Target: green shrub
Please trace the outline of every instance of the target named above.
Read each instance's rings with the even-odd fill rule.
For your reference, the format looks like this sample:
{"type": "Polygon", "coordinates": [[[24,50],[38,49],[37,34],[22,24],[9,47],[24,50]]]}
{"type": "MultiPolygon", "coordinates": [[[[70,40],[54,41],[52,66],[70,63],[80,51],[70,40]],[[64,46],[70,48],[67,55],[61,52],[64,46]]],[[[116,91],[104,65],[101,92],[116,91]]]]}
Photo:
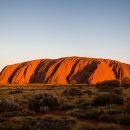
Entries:
{"type": "Polygon", "coordinates": [[[103,106],[111,104],[123,105],[124,100],[122,96],[115,94],[102,94],[104,95],[100,95],[95,98],[93,102],[93,105],[96,106],[103,106]]]}
{"type": "Polygon", "coordinates": [[[63,93],[64,96],[75,96],[76,95],[77,96],[82,95],[82,91],[76,88],[67,88],[63,93]]]}
{"type": "Polygon", "coordinates": [[[17,111],[20,109],[19,105],[15,102],[11,100],[7,100],[1,99],[0,102],[0,113],[6,112],[10,112],[17,111]]]}
{"type": "Polygon", "coordinates": [[[118,80],[105,80],[105,81],[97,83],[96,85],[99,86],[108,86],[119,87],[120,85],[120,81],[118,80]]]}
{"type": "Polygon", "coordinates": [[[33,111],[37,112],[42,111],[49,111],[47,110],[52,109],[56,107],[57,105],[58,107],[58,99],[55,97],[49,94],[45,93],[41,93],[34,95],[29,99],[28,104],[28,108],[33,111]]]}

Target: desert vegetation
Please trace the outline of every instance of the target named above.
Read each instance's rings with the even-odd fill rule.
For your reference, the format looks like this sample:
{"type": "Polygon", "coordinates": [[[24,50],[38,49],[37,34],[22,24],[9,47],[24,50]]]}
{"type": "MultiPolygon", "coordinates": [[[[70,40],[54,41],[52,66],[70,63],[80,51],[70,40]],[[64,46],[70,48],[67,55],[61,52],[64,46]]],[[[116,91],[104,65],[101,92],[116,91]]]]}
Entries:
{"type": "MultiPolygon", "coordinates": [[[[42,129],[49,130],[107,130],[130,130],[130,88],[122,85],[116,85],[115,87],[110,85],[101,85],[97,86],[79,85],[56,85],[54,86],[42,84],[30,84],[26,85],[4,85],[0,87],[0,130],[44,130],[42,129]]],[[[113,81],[110,82],[113,83],[113,81]]]]}

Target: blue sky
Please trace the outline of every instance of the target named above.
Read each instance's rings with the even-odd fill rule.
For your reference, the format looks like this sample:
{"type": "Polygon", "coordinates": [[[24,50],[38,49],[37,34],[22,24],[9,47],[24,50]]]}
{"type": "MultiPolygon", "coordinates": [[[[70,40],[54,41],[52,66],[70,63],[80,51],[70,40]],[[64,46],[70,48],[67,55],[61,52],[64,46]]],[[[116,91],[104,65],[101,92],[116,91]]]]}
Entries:
{"type": "Polygon", "coordinates": [[[0,71],[5,65],[34,59],[47,58],[56,58],[66,56],[81,56],[102,58],[106,58],[118,60],[123,62],[130,63],[130,0],[0,0],[0,71]]]}

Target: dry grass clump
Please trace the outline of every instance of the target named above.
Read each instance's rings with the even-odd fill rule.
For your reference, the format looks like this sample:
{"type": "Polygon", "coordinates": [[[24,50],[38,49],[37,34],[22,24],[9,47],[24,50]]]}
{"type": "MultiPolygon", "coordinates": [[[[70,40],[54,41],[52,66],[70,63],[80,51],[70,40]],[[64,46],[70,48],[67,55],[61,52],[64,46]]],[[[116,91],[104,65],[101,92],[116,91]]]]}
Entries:
{"type": "Polygon", "coordinates": [[[82,95],[82,91],[77,88],[71,87],[73,88],[67,88],[63,93],[64,96],[78,96],[82,95]]]}

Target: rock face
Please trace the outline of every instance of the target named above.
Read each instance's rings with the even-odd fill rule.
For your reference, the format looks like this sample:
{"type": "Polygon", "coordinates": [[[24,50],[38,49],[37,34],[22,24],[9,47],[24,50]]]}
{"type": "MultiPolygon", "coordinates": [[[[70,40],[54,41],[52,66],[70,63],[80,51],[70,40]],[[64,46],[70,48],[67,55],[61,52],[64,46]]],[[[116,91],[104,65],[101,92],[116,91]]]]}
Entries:
{"type": "Polygon", "coordinates": [[[0,74],[0,83],[3,84],[8,84],[6,83],[15,84],[38,83],[57,84],[66,84],[74,82],[79,83],[95,84],[98,82],[104,81],[105,80],[120,79],[123,77],[130,77],[130,65],[115,61],[111,60],[101,59],[92,58],[80,57],[64,57],[66,58],[54,59],[47,59],[31,61],[13,65],[6,66],[2,71],[0,74]]]}

